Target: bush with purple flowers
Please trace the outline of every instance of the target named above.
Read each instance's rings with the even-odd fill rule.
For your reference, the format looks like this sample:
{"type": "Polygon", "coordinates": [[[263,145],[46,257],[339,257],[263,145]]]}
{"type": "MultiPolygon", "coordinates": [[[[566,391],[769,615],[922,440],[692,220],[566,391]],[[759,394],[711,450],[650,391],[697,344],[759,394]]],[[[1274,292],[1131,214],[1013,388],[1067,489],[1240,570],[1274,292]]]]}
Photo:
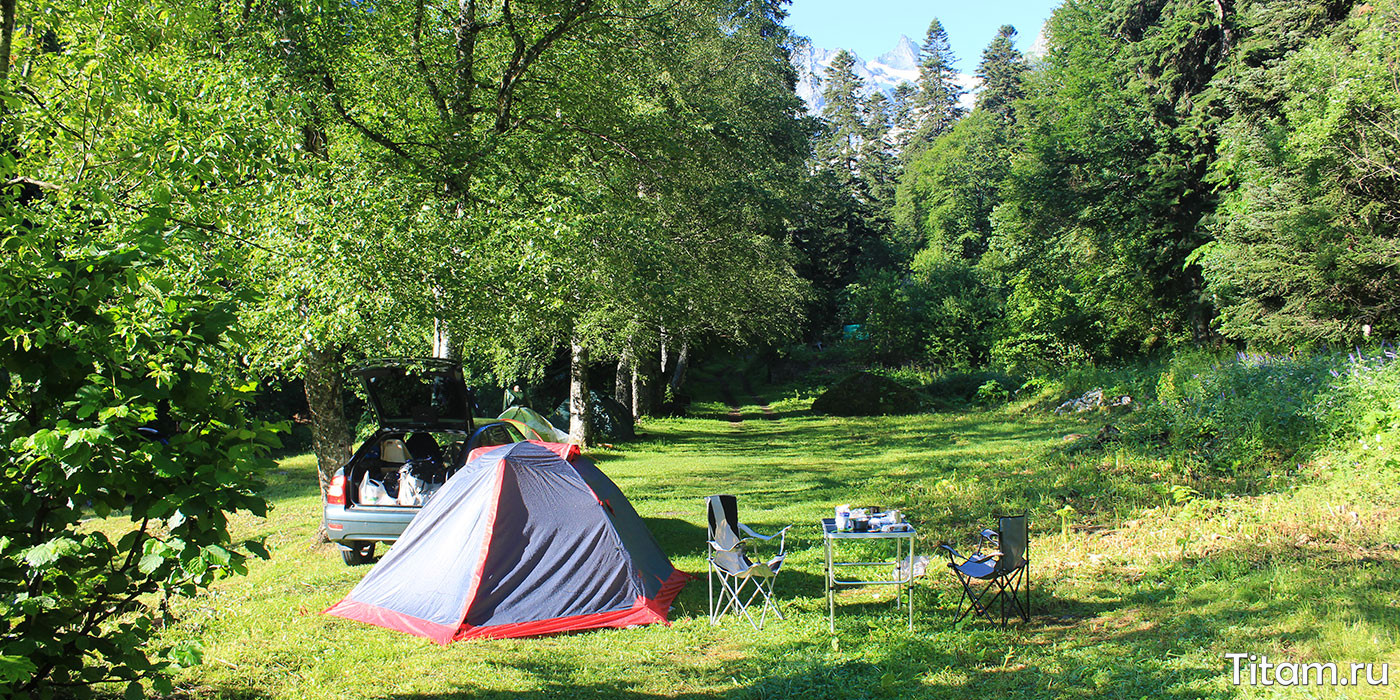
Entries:
{"type": "Polygon", "coordinates": [[[1156,398],[1138,418],[1130,433],[1158,443],[1216,471],[1240,475],[1270,472],[1295,463],[1315,447],[1324,427],[1313,409],[1319,395],[1328,389],[1328,361],[1322,356],[1252,354],[1240,353],[1231,358],[1198,354],[1181,354],[1164,368],[1155,387],[1156,398]]]}

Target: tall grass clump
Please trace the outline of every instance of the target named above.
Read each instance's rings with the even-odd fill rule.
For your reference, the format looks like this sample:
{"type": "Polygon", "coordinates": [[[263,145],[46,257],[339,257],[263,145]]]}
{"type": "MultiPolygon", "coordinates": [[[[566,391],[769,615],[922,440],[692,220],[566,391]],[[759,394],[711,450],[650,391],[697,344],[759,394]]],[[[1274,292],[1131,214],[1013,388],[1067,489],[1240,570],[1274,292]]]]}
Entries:
{"type": "Polygon", "coordinates": [[[1322,452],[1333,451],[1350,443],[1386,456],[1393,465],[1400,433],[1400,365],[1392,348],[1383,347],[1368,354],[1358,350],[1347,355],[1320,352],[1277,354],[1240,352],[1230,356],[1205,353],[1182,353],[1162,366],[1141,410],[1128,421],[1127,436],[1141,443],[1160,446],[1173,455],[1221,475],[1252,476],[1286,473],[1322,452]]]}
{"type": "Polygon", "coordinates": [[[1241,353],[1229,358],[1191,353],[1176,356],[1162,371],[1155,386],[1155,399],[1135,421],[1138,434],[1219,472],[1236,474],[1286,467],[1315,447],[1324,427],[1314,407],[1320,396],[1329,390],[1329,360],[1319,355],[1278,355],[1241,353]]]}
{"type": "Polygon", "coordinates": [[[1348,355],[1344,364],[1330,371],[1332,388],[1315,407],[1315,414],[1327,428],[1327,437],[1332,444],[1344,447],[1361,459],[1372,461],[1378,466],[1391,470],[1400,469],[1400,360],[1394,347],[1383,346],[1369,354],[1359,350],[1348,355]]]}

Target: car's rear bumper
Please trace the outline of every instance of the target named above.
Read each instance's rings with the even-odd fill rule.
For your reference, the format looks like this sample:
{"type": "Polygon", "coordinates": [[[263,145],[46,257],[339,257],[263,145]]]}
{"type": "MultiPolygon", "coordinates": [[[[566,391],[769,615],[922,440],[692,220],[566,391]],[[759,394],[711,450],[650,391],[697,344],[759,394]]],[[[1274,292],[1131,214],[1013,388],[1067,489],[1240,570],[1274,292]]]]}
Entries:
{"type": "Polygon", "coordinates": [[[353,542],[392,542],[397,540],[412,519],[421,509],[417,507],[377,506],[358,506],[324,505],[324,521],[329,539],[338,544],[353,542]]]}

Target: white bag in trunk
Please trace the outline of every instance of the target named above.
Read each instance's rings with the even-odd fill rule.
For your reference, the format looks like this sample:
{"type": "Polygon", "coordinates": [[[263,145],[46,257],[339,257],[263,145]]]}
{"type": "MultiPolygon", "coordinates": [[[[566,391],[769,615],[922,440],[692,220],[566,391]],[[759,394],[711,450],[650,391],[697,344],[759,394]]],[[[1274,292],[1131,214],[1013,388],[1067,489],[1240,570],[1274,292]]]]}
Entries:
{"type": "Polygon", "coordinates": [[[425,503],[427,494],[423,491],[427,483],[411,474],[410,466],[406,464],[399,472],[399,487],[397,499],[397,504],[401,506],[421,506],[425,503]]]}
{"type": "Polygon", "coordinates": [[[382,482],[371,479],[369,473],[366,473],[359,486],[358,494],[360,505],[383,505],[395,503],[395,499],[388,494],[382,482]]]}

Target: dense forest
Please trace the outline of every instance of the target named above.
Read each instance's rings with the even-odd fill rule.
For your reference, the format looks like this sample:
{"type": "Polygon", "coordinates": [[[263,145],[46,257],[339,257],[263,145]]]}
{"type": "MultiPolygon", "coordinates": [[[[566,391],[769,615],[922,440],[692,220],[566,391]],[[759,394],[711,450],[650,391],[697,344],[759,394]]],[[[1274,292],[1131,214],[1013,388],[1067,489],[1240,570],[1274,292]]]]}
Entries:
{"type": "Polygon", "coordinates": [[[1400,45],[1393,40],[1400,23],[1396,3],[1070,0],[1049,21],[1047,55],[1030,59],[1014,49],[1015,28],[1004,26],[976,64],[981,84],[973,111],[961,115],[947,37],[935,19],[923,45],[922,83],[887,105],[882,97],[863,98],[848,61],[833,62],[817,147],[818,181],[837,192],[828,199],[846,204],[809,221],[809,239],[827,246],[799,245],[811,260],[827,260],[834,241],[847,243],[845,263],[810,276],[825,308],[836,309],[841,322],[866,324],[868,360],[961,369],[989,365],[1025,374],[1129,359],[1181,346],[1249,345],[1274,350],[1395,337],[1400,284],[1400,45]]]}
{"type": "Polygon", "coordinates": [[[3,463],[0,681],[25,691],[136,679],[177,661],[144,652],[155,613],[126,617],[139,597],[189,594],[266,552],[258,541],[229,542],[226,511],[264,509],[259,482],[278,432],[249,411],[259,387],[301,386],[323,481],[348,455],[356,428],[346,412],[347,370],[370,356],[431,354],[459,358],[479,385],[542,380],[551,365],[568,368],[573,440],[590,442],[590,390],[612,394],[640,418],[679,397],[690,357],[707,349],[784,350],[840,340],[862,363],[950,372],[989,367],[1027,377],[1195,347],[1311,348],[1395,338],[1400,322],[1400,0],[1066,0],[1049,21],[1045,56],[1023,56],[1005,26],[978,59],[975,107],[966,111],[946,33],[935,19],[924,40],[920,84],[868,95],[846,54],[830,66],[821,115],[805,115],[789,57],[802,40],[785,26],[787,0],[133,1],[0,0],[0,441],[3,463]],[[76,531],[82,518],[123,510],[140,527],[117,541],[76,531]]]}

